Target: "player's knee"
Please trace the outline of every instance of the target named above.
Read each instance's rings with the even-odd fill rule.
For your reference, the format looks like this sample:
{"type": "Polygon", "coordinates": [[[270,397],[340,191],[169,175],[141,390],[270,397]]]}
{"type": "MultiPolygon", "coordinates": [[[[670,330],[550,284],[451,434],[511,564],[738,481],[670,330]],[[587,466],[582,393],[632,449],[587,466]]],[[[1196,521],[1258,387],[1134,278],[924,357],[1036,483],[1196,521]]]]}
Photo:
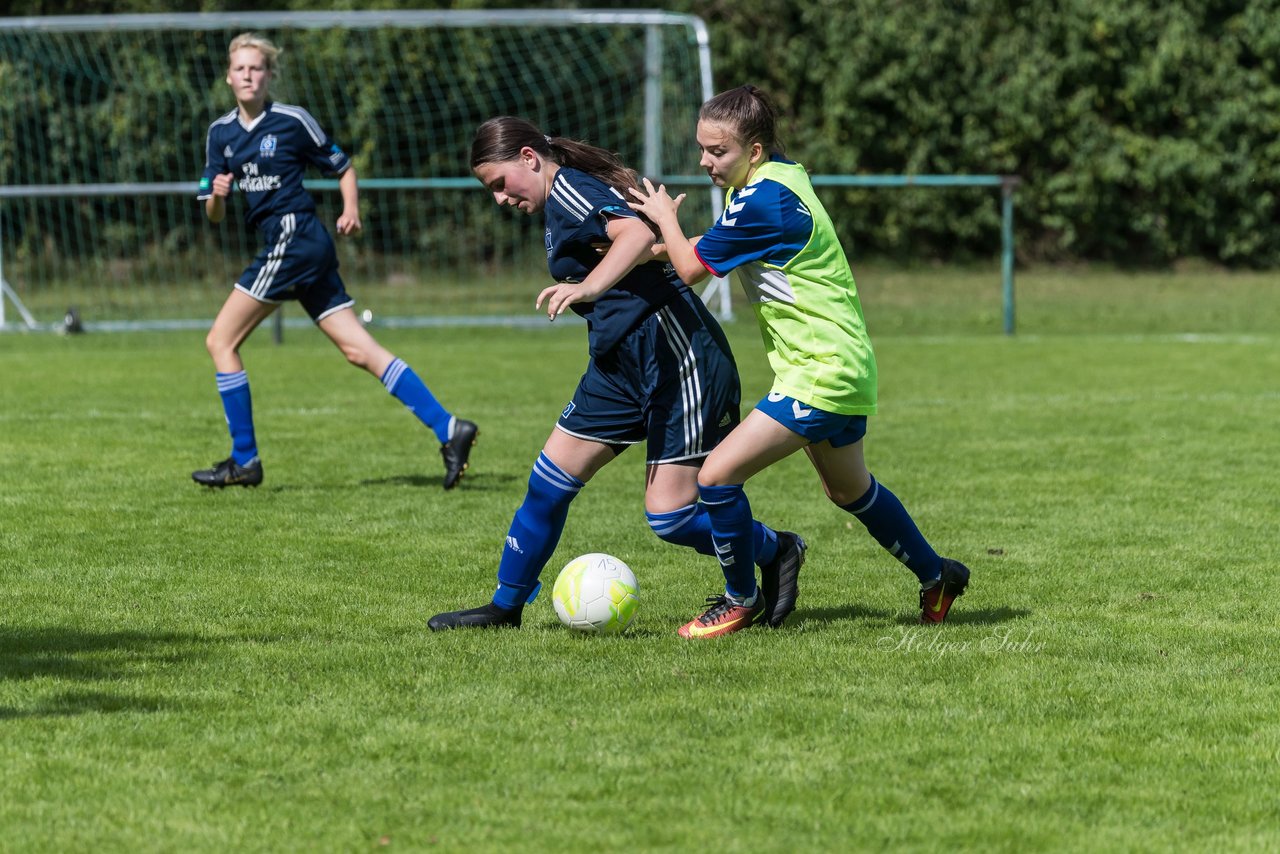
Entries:
{"type": "Polygon", "coordinates": [[[360,368],[366,368],[369,360],[367,352],[363,348],[356,345],[345,345],[340,345],[341,351],[349,363],[354,366],[360,368]]]}
{"type": "Polygon", "coordinates": [[[233,344],[222,335],[218,334],[217,330],[211,330],[207,335],[205,341],[206,350],[216,361],[219,357],[231,355],[235,353],[237,349],[233,344]]]}
{"type": "Polygon", "coordinates": [[[544,506],[548,511],[559,512],[566,511],[569,505],[585,484],[561,469],[544,454],[540,454],[530,474],[525,503],[544,506]]]}
{"type": "Polygon", "coordinates": [[[828,499],[837,506],[843,507],[859,498],[862,493],[856,494],[851,490],[843,490],[824,485],[824,491],[828,499]]]}
{"type": "Polygon", "coordinates": [[[845,483],[829,483],[824,480],[823,485],[824,491],[829,499],[836,505],[843,508],[865,496],[872,486],[872,479],[868,473],[864,478],[855,479],[845,483]]]}
{"type": "Polygon", "coordinates": [[[664,513],[658,514],[646,512],[646,518],[651,529],[658,538],[668,543],[678,545],[685,545],[685,537],[683,533],[683,521],[678,513],[664,513]]]}
{"type": "Polygon", "coordinates": [[[717,466],[712,462],[707,462],[701,467],[698,474],[697,483],[699,488],[717,487],[731,485],[733,482],[730,476],[731,472],[717,466]]]}

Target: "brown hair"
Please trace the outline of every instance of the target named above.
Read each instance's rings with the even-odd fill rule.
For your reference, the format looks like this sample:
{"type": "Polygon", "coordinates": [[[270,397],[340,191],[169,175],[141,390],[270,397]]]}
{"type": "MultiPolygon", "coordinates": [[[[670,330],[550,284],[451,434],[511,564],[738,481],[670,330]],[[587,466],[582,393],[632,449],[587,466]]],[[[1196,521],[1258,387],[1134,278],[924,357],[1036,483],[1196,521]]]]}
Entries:
{"type": "Polygon", "coordinates": [[[628,188],[640,186],[638,173],[624,164],[617,154],[595,146],[563,137],[547,136],[533,124],[525,119],[509,116],[499,116],[484,122],[477,130],[470,149],[470,164],[473,171],[483,164],[517,160],[523,147],[529,147],[542,157],[563,166],[580,170],[597,178],[615,189],[626,198],[628,188]]]}
{"type": "Polygon", "coordinates": [[[773,101],[763,90],[751,85],[745,85],[719,94],[704,103],[699,112],[699,120],[723,126],[732,130],[737,139],[745,144],[760,143],[766,154],[785,155],[785,148],[777,133],[778,111],[773,101]]]}

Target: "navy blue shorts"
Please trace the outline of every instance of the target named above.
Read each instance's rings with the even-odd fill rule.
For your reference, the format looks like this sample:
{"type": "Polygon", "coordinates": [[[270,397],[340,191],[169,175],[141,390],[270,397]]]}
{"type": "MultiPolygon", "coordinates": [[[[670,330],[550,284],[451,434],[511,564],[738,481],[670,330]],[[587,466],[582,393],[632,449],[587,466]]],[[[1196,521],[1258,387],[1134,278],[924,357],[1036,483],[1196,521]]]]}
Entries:
{"type": "Polygon", "coordinates": [[[336,311],[353,305],[354,301],[347,293],[338,272],[338,262],[332,238],[317,218],[311,213],[289,213],[265,223],[262,229],[265,239],[263,248],[234,286],[260,302],[277,304],[289,300],[297,300],[316,323],[336,311]]]}
{"type": "Polygon", "coordinates": [[[704,458],[739,423],[741,396],[739,379],[732,353],[722,331],[696,295],[690,292],[685,299],[659,309],[605,355],[592,359],[556,426],[570,435],[619,447],[647,441],[647,464],[670,463],[704,458]]]}

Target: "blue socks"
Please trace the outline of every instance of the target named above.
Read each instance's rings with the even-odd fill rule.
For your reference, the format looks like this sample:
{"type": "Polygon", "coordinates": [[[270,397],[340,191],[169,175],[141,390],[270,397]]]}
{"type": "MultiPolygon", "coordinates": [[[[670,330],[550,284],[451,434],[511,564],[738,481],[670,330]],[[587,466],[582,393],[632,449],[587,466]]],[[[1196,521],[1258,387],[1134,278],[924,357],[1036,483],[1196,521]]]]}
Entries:
{"type": "Polygon", "coordinates": [[[729,595],[741,601],[751,600],[756,594],[756,582],[754,568],[754,542],[751,509],[742,485],[704,486],[699,485],[699,494],[709,519],[714,548],[726,580],[726,590],[729,595]]]}
{"type": "Polygon", "coordinates": [[[234,373],[217,372],[215,375],[233,445],[231,456],[237,465],[246,465],[258,456],[253,422],[250,390],[246,372],[242,370],[234,373]]]}
{"type": "Polygon", "coordinates": [[[859,519],[879,544],[915,573],[923,585],[933,582],[941,576],[941,558],[927,542],[909,514],[895,495],[876,481],[873,476],[869,490],[858,499],[841,507],[859,519]]]}
{"type": "MultiPolygon", "coordinates": [[[[750,505],[742,485],[699,486],[700,504],[665,514],[647,514],[652,528],[664,540],[692,547],[705,555],[708,528],[714,551],[720,562],[729,596],[749,601],[756,591],[754,563],[765,564],[777,554],[776,534],[752,519],[750,505]],[[762,546],[760,529],[768,532],[762,546]]],[[[931,547],[897,497],[872,478],[871,486],[863,496],[841,508],[858,518],[877,542],[916,574],[922,585],[931,584],[941,576],[941,558],[931,547]]]]}
{"type": "Polygon", "coordinates": [[[449,441],[453,418],[438,402],[427,387],[408,365],[399,358],[395,358],[383,373],[381,381],[388,391],[399,400],[427,426],[434,432],[442,445],[449,441]]]}
{"type": "Polygon", "coordinates": [[[533,467],[525,499],[512,520],[503,550],[498,571],[498,587],[492,602],[506,610],[525,604],[538,583],[538,577],[557,546],[565,524],[569,505],[585,484],[557,467],[545,454],[540,454],[533,467]]]}
{"type": "MultiPolygon", "coordinates": [[[[435,433],[442,445],[449,440],[453,418],[438,402],[420,379],[407,364],[398,358],[393,360],[381,377],[382,384],[427,426],[435,433]]],[[[233,444],[232,457],[238,465],[245,465],[258,456],[253,421],[250,391],[246,371],[215,374],[233,444]]]]}
{"type": "MultiPolygon", "coordinates": [[[[657,514],[646,513],[650,527],[658,537],[666,542],[692,548],[703,556],[716,554],[712,537],[711,522],[705,504],[697,503],[670,512],[657,514]]],[[[777,533],[758,521],[752,520],[754,564],[762,566],[775,559],[777,552],[777,533]]]]}

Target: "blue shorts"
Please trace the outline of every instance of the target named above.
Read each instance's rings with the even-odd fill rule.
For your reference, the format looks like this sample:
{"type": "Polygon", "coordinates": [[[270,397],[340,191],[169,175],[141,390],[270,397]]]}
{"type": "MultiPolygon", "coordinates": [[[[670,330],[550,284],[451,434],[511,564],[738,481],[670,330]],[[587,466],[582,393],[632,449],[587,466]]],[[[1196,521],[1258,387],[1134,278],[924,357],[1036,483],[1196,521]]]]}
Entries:
{"type": "Polygon", "coordinates": [[[826,440],[835,448],[854,444],[865,436],[867,425],[867,415],[845,415],[833,413],[810,406],[780,393],[772,392],[757,404],[755,408],[792,431],[809,440],[812,445],[826,440]]]}
{"type": "Polygon", "coordinates": [[[332,238],[317,218],[312,213],[289,213],[263,223],[264,246],[234,286],[260,302],[276,304],[289,300],[297,300],[316,323],[336,311],[353,305],[354,301],[347,293],[338,272],[338,262],[332,238]]]}
{"type": "Polygon", "coordinates": [[[558,428],[573,436],[622,448],[643,441],[647,442],[647,464],[671,463],[704,458],[739,423],[741,395],[736,364],[722,331],[694,293],[687,293],[686,298],[661,308],[603,356],[592,358],[572,398],[558,422],[558,428]]]}

